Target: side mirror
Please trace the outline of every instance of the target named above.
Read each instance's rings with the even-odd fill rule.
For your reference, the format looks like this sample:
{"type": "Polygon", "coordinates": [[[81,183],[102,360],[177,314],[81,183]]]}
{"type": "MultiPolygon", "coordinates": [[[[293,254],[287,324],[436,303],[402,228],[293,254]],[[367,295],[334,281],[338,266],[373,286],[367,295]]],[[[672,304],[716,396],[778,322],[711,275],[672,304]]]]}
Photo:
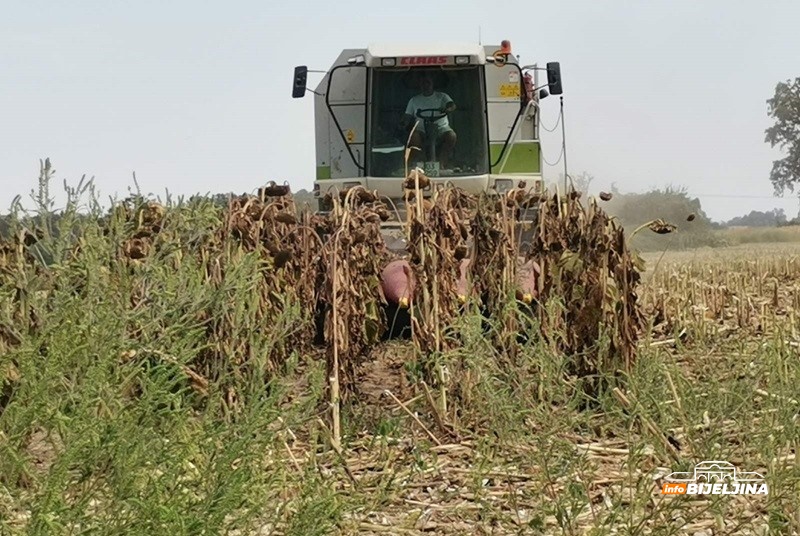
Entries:
{"type": "Polygon", "coordinates": [[[307,78],[308,68],[305,66],[297,66],[294,71],[294,75],[292,97],[295,98],[300,98],[305,95],[307,86],[307,78]]]}
{"type": "Polygon", "coordinates": [[[555,95],[559,95],[563,93],[560,69],[560,64],[557,62],[549,62],[546,66],[547,75],[550,94],[555,95]]]}
{"type": "Polygon", "coordinates": [[[549,96],[549,93],[546,88],[545,90],[544,88],[539,91],[539,98],[540,100],[544,99],[549,96]]]}

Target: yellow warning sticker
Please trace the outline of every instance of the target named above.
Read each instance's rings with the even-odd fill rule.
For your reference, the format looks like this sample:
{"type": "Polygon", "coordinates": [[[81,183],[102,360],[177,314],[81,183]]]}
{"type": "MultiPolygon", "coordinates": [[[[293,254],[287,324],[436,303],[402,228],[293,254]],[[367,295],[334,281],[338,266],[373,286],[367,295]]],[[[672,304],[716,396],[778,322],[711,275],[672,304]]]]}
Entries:
{"type": "Polygon", "coordinates": [[[514,84],[501,84],[499,89],[501,97],[509,97],[507,98],[516,97],[516,98],[520,97],[520,86],[518,83],[514,84]]]}
{"type": "Polygon", "coordinates": [[[350,129],[349,128],[346,132],[346,138],[349,143],[351,143],[355,140],[356,136],[354,130],[350,129]]]}

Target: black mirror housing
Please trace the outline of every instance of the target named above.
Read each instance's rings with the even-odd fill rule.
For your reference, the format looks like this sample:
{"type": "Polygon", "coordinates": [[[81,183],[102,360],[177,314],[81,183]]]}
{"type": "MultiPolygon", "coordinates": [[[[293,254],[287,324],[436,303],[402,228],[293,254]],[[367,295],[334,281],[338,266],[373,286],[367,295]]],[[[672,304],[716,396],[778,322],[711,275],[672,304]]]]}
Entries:
{"type": "Polygon", "coordinates": [[[546,66],[549,90],[551,95],[559,95],[563,93],[562,83],[559,62],[549,62],[546,66]]]}
{"type": "Polygon", "coordinates": [[[305,95],[307,86],[307,76],[308,70],[307,66],[296,66],[294,72],[292,98],[300,98],[305,95]]]}
{"type": "Polygon", "coordinates": [[[548,93],[547,89],[542,88],[539,92],[539,98],[540,100],[544,99],[549,96],[549,91],[548,93]]]}

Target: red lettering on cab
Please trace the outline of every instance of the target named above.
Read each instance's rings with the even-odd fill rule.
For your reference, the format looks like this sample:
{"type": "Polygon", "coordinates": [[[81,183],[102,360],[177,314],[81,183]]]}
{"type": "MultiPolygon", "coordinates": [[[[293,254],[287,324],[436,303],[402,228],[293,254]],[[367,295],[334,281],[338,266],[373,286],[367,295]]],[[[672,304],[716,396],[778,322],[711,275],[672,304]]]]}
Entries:
{"type": "Polygon", "coordinates": [[[437,57],[404,57],[400,59],[400,65],[442,65],[447,63],[447,56],[439,56],[437,57]]]}

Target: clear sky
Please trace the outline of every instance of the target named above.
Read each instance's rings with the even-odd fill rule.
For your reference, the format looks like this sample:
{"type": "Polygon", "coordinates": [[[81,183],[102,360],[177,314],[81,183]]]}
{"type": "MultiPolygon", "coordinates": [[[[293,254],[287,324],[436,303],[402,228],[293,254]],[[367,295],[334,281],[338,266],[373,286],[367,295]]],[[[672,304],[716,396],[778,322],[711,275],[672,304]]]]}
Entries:
{"type": "MultiPolygon", "coordinates": [[[[797,214],[797,198],[775,199],[768,177],[772,161],[781,155],[764,143],[764,129],[769,126],[766,103],[778,81],[800,76],[800,1],[745,2],[740,0],[570,1],[441,2],[341,0],[337,2],[93,0],[0,0],[0,208],[5,211],[15,194],[26,196],[35,185],[40,158],[50,157],[57,171],[57,187],[92,175],[101,194],[126,196],[134,171],[142,190],[156,195],[252,191],[269,179],[310,190],[315,172],[312,99],[291,99],[292,68],[299,64],[326,70],[341,50],[383,41],[478,41],[478,27],[486,44],[509,39],[524,63],[560,61],[564,83],[569,171],[594,174],[593,191],[615,184],[621,191],[644,191],[653,186],[684,186],[701,199],[707,213],[718,221],[754,210],[783,207],[790,216],[797,214]]],[[[557,114],[557,99],[544,100],[544,122],[553,123],[557,114]]],[[[560,138],[544,139],[545,157],[556,159],[560,138]]],[[[545,169],[547,179],[556,180],[561,167],[545,169]]]]}

